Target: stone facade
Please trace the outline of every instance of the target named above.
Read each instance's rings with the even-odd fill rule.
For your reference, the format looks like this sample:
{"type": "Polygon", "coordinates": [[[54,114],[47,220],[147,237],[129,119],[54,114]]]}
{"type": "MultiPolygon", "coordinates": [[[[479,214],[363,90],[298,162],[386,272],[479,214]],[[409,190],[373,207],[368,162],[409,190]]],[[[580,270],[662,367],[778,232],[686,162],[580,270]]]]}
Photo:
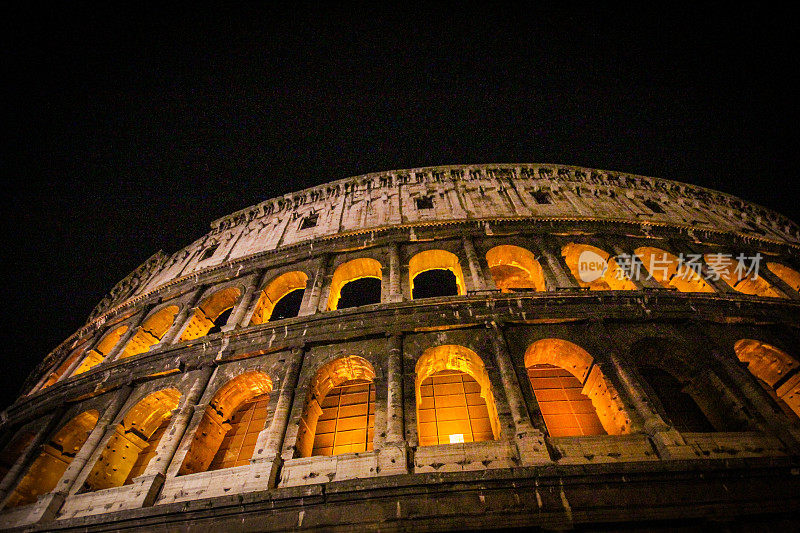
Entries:
{"type": "Polygon", "coordinates": [[[800,505],[800,227],[781,215],[722,193],[671,181],[567,166],[518,164],[440,167],[386,172],[345,179],[268,201],[215,221],[207,235],[172,256],[159,252],[119,284],[94,310],[87,324],[46,357],[25,385],[24,395],[0,416],[0,529],[61,530],[286,530],[427,530],[538,526],[558,529],[583,525],[663,527],[675,519],[698,524],[720,521],[779,526],[789,524],[800,505]],[[621,276],[586,282],[576,269],[577,251],[590,250],[621,276]],[[758,279],[734,271],[713,275],[719,254],[761,259],[758,279]],[[344,430],[346,385],[363,387],[363,428],[344,430]],[[414,295],[431,269],[454,277],[453,294],[422,298],[414,295]],[[348,283],[374,278],[374,298],[361,306],[339,308],[348,283]],[[662,253],[661,274],[645,260],[638,275],[624,257],[649,258],[662,253]],[[689,256],[696,258],[694,278],[682,284],[676,281],[689,256]],[[456,379],[465,407],[445,406],[456,393],[440,397],[456,379]],[[294,310],[281,315],[291,293],[298,297],[294,310]],[[549,403],[556,389],[571,399],[549,403]]]}

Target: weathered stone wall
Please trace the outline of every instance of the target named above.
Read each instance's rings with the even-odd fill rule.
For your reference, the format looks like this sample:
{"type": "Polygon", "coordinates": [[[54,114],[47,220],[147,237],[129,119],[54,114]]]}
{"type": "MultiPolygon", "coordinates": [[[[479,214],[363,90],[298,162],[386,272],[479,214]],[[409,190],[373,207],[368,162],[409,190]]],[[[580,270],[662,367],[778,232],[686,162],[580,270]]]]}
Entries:
{"type": "Polygon", "coordinates": [[[759,254],[797,270],[800,266],[795,225],[780,226],[778,215],[756,221],[764,235],[737,222],[760,210],[730,197],[671,182],[564,167],[496,165],[392,172],[345,180],[254,207],[263,215],[241,218],[246,211],[216,222],[210,235],[155,267],[147,281],[126,284],[137,294],[112,302],[48,358],[23,396],[0,417],[0,451],[23,432],[36,436],[0,481],[0,528],[109,529],[138,525],[146,529],[221,527],[244,530],[300,528],[365,529],[431,529],[535,525],[553,527],[634,521],[652,525],[671,518],[702,519],[767,514],[774,523],[799,505],[800,421],[784,412],[738,358],[734,346],[742,339],[757,339],[797,359],[800,342],[800,293],[768,272],[764,276],[782,297],[747,295],[717,280],[712,292],[686,293],[639,281],[632,290],[589,291],[581,288],[560,252],[569,242],[595,246],[617,256],[647,245],[678,255],[717,252],[759,254]],[[417,419],[416,367],[426,349],[454,344],[477,354],[485,370],[500,433],[492,441],[420,446],[417,419]],[[373,450],[307,458],[297,451],[302,417],[316,374],[330,362],[353,355],[373,366],[376,397],[373,450]],[[534,342],[555,338],[582,347],[591,357],[581,372],[585,392],[619,429],[619,434],[552,438],[526,374],[525,353],[534,342]],[[206,472],[180,473],[208,408],[226,384],[250,372],[263,372],[270,384],[267,418],[248,465],[206,472]],[[181,395],[153,459],[131,484],[96,491],[86,490],[84,482],[128,412],[151,393],[173,388],[181,395]],[[93,408],[101,418],[55,487],[31,505],[3,507],[46,441],[72,417],[93,408]],[[646,365],[662,368],[676,377],[715,427],[714,432],[681,432],[671,425],[639,369],[646,365]],[[409,264],[414,256],[434,249],[452,254],[460,265],[465,295],[412,300],[409,264]],[[380,303],[328,311],[328,301],[336,268],[361,257],[380,263],[380,303]],[[498,245],[515,245],[533,252],[541,267],[545,291],[498,292],[486,255],[498,245]],[[250,325],[261,291],[279,276],[297,270],[309,278],[298,317],[250,325]],[[209,296],[234,287],[239,295],[226,324],[216,333],[181,342],[181,334],[209,296]],[[170,305],[179,308],[172,326],[149,351],[120,359],[124,346],[147,319],[170,305]],[[72,372],[106,334],[122,326],[128,330],[98,365],[79,375],[72,372]],[[656,199],[666,212],[634,217],[643,199],[656,199]],[[689,197],[708,202],[703,220],[685,209],[689,197]],[[432,195],[433,209],[416,210],[414,198],[432,195]],[[553,204],[536,204],[532,193],[547,188],[553,204]],[[298,229],[313,207],[319,214],[315,227],[298,229]],[[198,260],[215,238],[220,245],[208,259],[198,260]],[[69,360],[69,366],[53,384],[46,380],[69,360]]]}

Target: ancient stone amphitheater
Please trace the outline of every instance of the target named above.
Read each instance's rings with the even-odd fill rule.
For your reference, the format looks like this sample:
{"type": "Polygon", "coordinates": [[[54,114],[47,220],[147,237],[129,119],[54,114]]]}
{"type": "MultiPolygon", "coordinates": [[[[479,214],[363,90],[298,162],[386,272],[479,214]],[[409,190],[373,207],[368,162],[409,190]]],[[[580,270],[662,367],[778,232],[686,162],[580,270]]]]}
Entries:
{"type": "Polygon", "coordinates": [[[114,287],[83,326],[44,359],[0,421],[0,529],[100,531],[139,528],[150,531],[379,530],[432,530],[535,526],[549,528],[706,526],[715,521],[736,525],[790,525],[800,502],[800,228],[780,214],[720,192],[662,179],[560,165],[497,164],[388,171],[340,180],[264,202],[213,222],[209,233],[175,254],[158,253],[114,287]]]}

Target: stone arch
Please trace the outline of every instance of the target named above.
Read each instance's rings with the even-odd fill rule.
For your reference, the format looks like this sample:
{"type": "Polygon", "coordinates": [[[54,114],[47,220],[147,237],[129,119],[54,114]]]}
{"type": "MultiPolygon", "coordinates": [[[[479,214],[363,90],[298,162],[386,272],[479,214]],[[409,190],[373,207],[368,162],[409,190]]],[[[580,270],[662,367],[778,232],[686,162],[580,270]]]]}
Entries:
{"type": "Polygon", "coordinates": [[[72,375],[78,375],[87,371],[104,361],[107,356],[114,348],[128,329],[129,325],[121,325],[106,333],[98,344],[85,355],[84,359],[72,375]]]}
{"type": "Polygon", "coordinates": [[[72,351],[64,362],[54,369],[38,389],[31,390],[32,393],[50,386],[59,381],[66,373],[69,369],[79,358],[86,348],[86,346],[82,345],[72,351]]]}
{"type": "Polygon", "coordinates": [[[161,339],[171,327],[179,310],[176,305],[170,305],[153,313],[143,322],[141,327],[138,332],[134,334],[118,357],[118,359],[121,359],[137,355],[149,351],[152,346],[158,343],[161,339]]]}
{"type": "Polygon", "coordinates": [[[133,479],[143,473],[149,462],[155,455],[159,441],[166,429],[173,412],[177,407],[181,393],[175,389],[169,388],[150,393],[131,408],[116,427],[114,433],[106,443],[84,484],[83,491],[91,491],[126,485],[132,483],[133,479]]]}
{"type": "Polygon", "coordinates": [[[740,268],[739,262],[733,255],[725,253],[705,253],[703,258],[712,273],[719,275],[719,278],[736,291],[746,294],[765,297],[786,297],[782,293],[770,285],[763,277],[757,276],[753,273],[748,274],[746,269],[740,268]]]}
{"type": "MultiPolygon", "coordinates": [[[[291,271],[280,275],[272,279],[262,291],[252,316],[248,325],[255,325],[265,323],[272,320],[273,312],[278,304],[285,298],[296,291],[305,291],[309,279],[307,273],[300,271],[291,271]]],[[[296,313],[293,308],[287,315],[280,318],[290,318],[298,314],[300,309],[299,304],[296,307],[296,313]]]]}
{"type": "Polygon", "coordinates": [[[614,435],[630,433],[630,419],[616,390],[588,352],[574,343],[562,339],[550,338],[536,341],[529,346],[524,357],[524,363],[528,373],[529,380],[551,436],[579,436],[605,434],[614,435]]]}
{"type": "Polygon", "coordinates": [[[218,328],[224,325],[223,320],[228,318],[224,315],[232,310],[241,295],[241,290],[237,287],[231,286],[217,291],[204,299],[197,308],[184,331],[179,340],[184,341],[200,338],[210,333],[214,328],[218,328]]]}
{"type": "Polygon", "coordinates": [[[747,364],[748,370],[758,379],[760,383],[781,408],[787,413],[795,417],[800,417],[800,374],[798,370],[800,363],[783,351],[771,345],[752,339],[740,339],[734,346],[735,353],[740,361],[747,364]]]}
{"type": "MultiPolygon", "coordinates": [[[[328,301],[328,310],[335,310],[339,308],[339,304],[342,294],[342,290],[350,283],[362,279],[378,279],[377,294],[371,294],[364,299],[371,303],[380,303],[381,299],[380,288],[380,281],[382,278],[382,266],[377,260],[365,257],[352,260],[342,264],[336,269],[332,277],[330,291],[328,301]]],[[[375,287],[369,287],[370,292],[374,292],[375,287]]]]}
{"type": "Polygon", "coordinates": [[[34,503],[39,496],[51,492],[57,485],[67,468],[83,445],[98,422],[99,412],[95,410],[88,410],[74,417],[50,438],[48,442],[42,446],[41,451],[7,501],[6,508],[34,503]]]}
{"type": "Polygon", "coordinates": [[[486,253],[486,259],[496,287],[503,292],[510,292],[515,289],[522,289],[540,291],[546,291],[544,276],[541,265],[533,253],[524,248],[511,245],[500,245],[492,248],[486,253]]]}
{"type": "Polygon", "coordinates": [[[299,457],[309,457],[315,455],[335,455],[341,453],[355,452],[372,450],[374,435],[374,407],[375,393],[374,384],[375,372],[371,363],[362,357],[350,355],[329,362],[320,368],[311,381],[305,407],[301,417],[296,449],[299,457]],[[342,401],[342,397],[351,396],[351,401],[347,402],[342,401]]]}
{"type": "Polygon", "coordinates": [[[653,279],[665,288],[674,288],[681,292],[701,292],[710,293],[715,291],[696,271],[681,264],[679,258],[660,248],[642,246],[635,249],[635,253],[653,279]]]}
{"type": "Polygon", "coordinates": [[[454,254],[445,250],[435,249],[421,252],[413,256],[409,263],[409,276],[412,299],[415,291],[415,281],[418,275],[431,271],[438,270],[448,271],[455,276],[456,290],[456,294],[447,294],[450,295],[466,295],[466,287],[463,272],[460,265],[458,257],[454,254]]]}
{"type": "Polygon", "coordinates": [[[800,272],[783,264],[775,262],[768,262],[767,267],[771,272],[791,287],[794,291],[800,292],[800,272]]]}
{"type": "Polygon", "coordinates": [[[482,359],[473,351],[460,345],[442,345],[426,349],[417,361],[415,369],[415,385],[418,433],[420,446],[461,442],[496,440],[500,437],[500,423],[489,377],[482,359]],[[437,406],[437,397],[441,400],[437,406]]]}
{"type": "Polygon", "coordinates": [[[586,244],[570,242],[562,248],[562,255],[576,282],[582,287],[591,290],[636,290],[635,285],[608,252],[597,247],[586,244]]]}
{"type": "Polygon", "coordinates": [[[258,434],[263,430],[267,417],[269,395],[273,388],[272,379],[263,371],[248,371],[230,380],[217,391],[204,413],[178,474],[183,475],[247,464],[252,457],[258,434]]]}

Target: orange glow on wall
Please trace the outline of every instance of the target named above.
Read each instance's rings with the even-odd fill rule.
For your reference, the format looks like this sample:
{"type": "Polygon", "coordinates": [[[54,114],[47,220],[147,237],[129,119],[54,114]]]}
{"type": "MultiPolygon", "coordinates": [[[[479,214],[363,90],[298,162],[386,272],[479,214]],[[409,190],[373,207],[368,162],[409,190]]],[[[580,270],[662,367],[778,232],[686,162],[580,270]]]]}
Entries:
{"type": "Polygon", "coordinates": [[[208,334],[214,325],[214,321],[225,311],[234,307],[242,292],[237,287],[229,287],[229,288],[218,291],[205,299],[197,308],[184,331],[179,340],[184,341],[200,338],[208,334]]]}
{"type": "Polygon", "coordinates": [[[751,339],[742,339],[735,344],[734,349],[739,360],[747,364],[748,370],[764,384],[766,388],[781,407],[788,407],[796,416],[800,417],[800,362],[774,346],[751,339]]]}
{"type": "Polygon", "coordinates": [[[514,289],[523,289],[539,291],[545,291],[544,277],[541,266],[533,253],[526,249],[517,246],[507,245],[501,245],[493,248],[487,252],[486,257],[496,287],[503,292],[510,292],[514,289]]]}
{"type": "Polygon", "coordinates": [[[121,359],[147,352],[153,345],[157,344],[172,325],[175,317],[178,312],[178,306],[168,306],[154,314],[145,320],[140,329],[130,340],[117,359],[121,359]]]}
{"type": "Polygon", "coordinates": [[[455,254],[442,250],[429,250],[417,254],[410,259],[409,266],[410,292],[414,295],[414,281],[417,275],[430,270],[447,270],[451,272],[455,275],[458,289],[458,295],[466,295],[466,288],[463,273],[458,258],[455,254]]]}
{"type": "Polygon", "coordinates": [[[772,262],[768,262],[767,267],[770,271],[787,284],[795,291],[800,292],[800,272],[797,271],[783,264],[772,262]]]}
{"type": "Polygon", "coordinates": [[[576,282],[582,287],[592,290],[635,290],[636,286],[620,268],[616,261],[611,257],[609,253],[599,248],[585,244],[569,243],[562,248],[562,255],[576,282]],[[579,260],[582,253],[588,251],[598,255],[606,262],[608,267],[603,275],[597,279],[588,282],[581,279],[579,260]]]}
{"type": "Polygon", "coordinates": [[[340,299],[342,289],[346,284],[359,279],[368,278],[375,278],[380,280],[382,276],[382,269],[381,265],[377,260],[369,258],[359,258],[345,263],[339,266],[334,273],[331,282],[330,292],[328,302],[328,310],[334,310],[338,308],[338,303],[340,299]]]}
{"type": "Polygon", "coordinates": [[[293,291],[306,288],[308,277],[304,272],[298,271],[293,271],[281,275],[272,280],[261,293],[254,312],[250,320],[249,325],[255,325],[265,323],[269,321],[275,308],[279,301],[293,291]]]}
{"type": "Polygon", "coordinates": [[[551,338],[537,341],[526,350],[524,360],[535,397],[545,406],[540,405],[548,430],[552,436],[611,434],[612,435],[630,433],[630,419],[616,390],[597,365],[591,355],[578,345],[562,339],[551,338]]]}
{"type": "MultiPolygon", "coordinates": [[[[84,490],[89,491],[121,486],[125,484],[140,456],[155,448],[159,443],[154,437],[158,430],[171,416],[178,404],[180,393],[174,389],[164,389],[148,395],[129,410],[106,444],[85,482],[84,490]]],[[[143,472],[146,467],[146,463],[139,466],[143,472]]]]}
{"type": "Polygon", "coordinates": [[[482,360],[474,351],[460,345],[442,345],[425,350],[416,365],[416,396],[418,433],[420,445],[450,444],[450,435],[462,435],[465,442],[496,440],[500,435],[500,424],[489,378],[482,360]]]}
{"type": "Polygon", "coordinates": [[[0,481],[4,477],[34,438],[33,434],[29,432],[23,432],[12,440],[2,451],[0,454],[0,481]]]}
{"type": "Polygon", "coordinates": [[[205,411],[198,427],[193,436],[192,443],[180,469],[178,475],[188,474],[243,464],[251,458],[253,450],[250,445],[255,443],[258,433],[263,430],[267,414],[269,394],[272,390],[273,384],[268,375],[260,371],[250,371],[235,377],[219,389],[205,411]]]}
{"type": "Polygon", "coordinates": [[[34,503],[40,495],[49,493],[55,488],[65,471],[87,439],[99,419],[99,412],[92,410],[80,414],[71,420],[64,426],[42,447],[42,451],[32,464],[25,476],[19,483],[7,502],[7,508],[34,503]]]}
{"type": "Polygon", "coordinates": [[[305,407],[301,418],[296,447],[299,457],[308,457],[316,454],[315,450],[321,454],[328,452],[332,454],[367,450],[372,448],[371,438],[374,424],[374,369],[366,359],[355,355],[339,358],[330,362],[321,368],[311,381],[305,407]],[[337,445],[336,427],[340,428],[341,438],[337,445]],[[332,399],[326,400],[329,394],[335,395],[332,399]],[[316,439],[319,432],[323,435],[316,439]]]}
{"type": "Polygon", "coordinates": [[[678,258],[672,254],[658,248],[650,247],[641,247],[636,249],[635,253],[641,261],[644,267],[654,280],[666,288],[674,288],[681,292],[703,292],[710,293],[715,291],[698,273],[691,269],[682,266],[678,258]]]}
{"type": "Polygon", "coordinates": [[[119,341],[123,334],[127,332],[129,326],[123,325],[106,334],[93,350],[89,350],[80,366],[73,372],[73,375],[78,375],[87,371],[101,363],[116,345],[119,341]]]}
{"type": "Polygon", "coordinates": [[[737,270],[739,262],[734,256],[724,253],[708,253],[703,256],[706,263],[716,272],[725,283],[737,291],[746,294],[767,297],[786,297],[782,293],[774,288],[760,275],[756,277],[753,273],[749,274],[741,269],[737,270]]]}

